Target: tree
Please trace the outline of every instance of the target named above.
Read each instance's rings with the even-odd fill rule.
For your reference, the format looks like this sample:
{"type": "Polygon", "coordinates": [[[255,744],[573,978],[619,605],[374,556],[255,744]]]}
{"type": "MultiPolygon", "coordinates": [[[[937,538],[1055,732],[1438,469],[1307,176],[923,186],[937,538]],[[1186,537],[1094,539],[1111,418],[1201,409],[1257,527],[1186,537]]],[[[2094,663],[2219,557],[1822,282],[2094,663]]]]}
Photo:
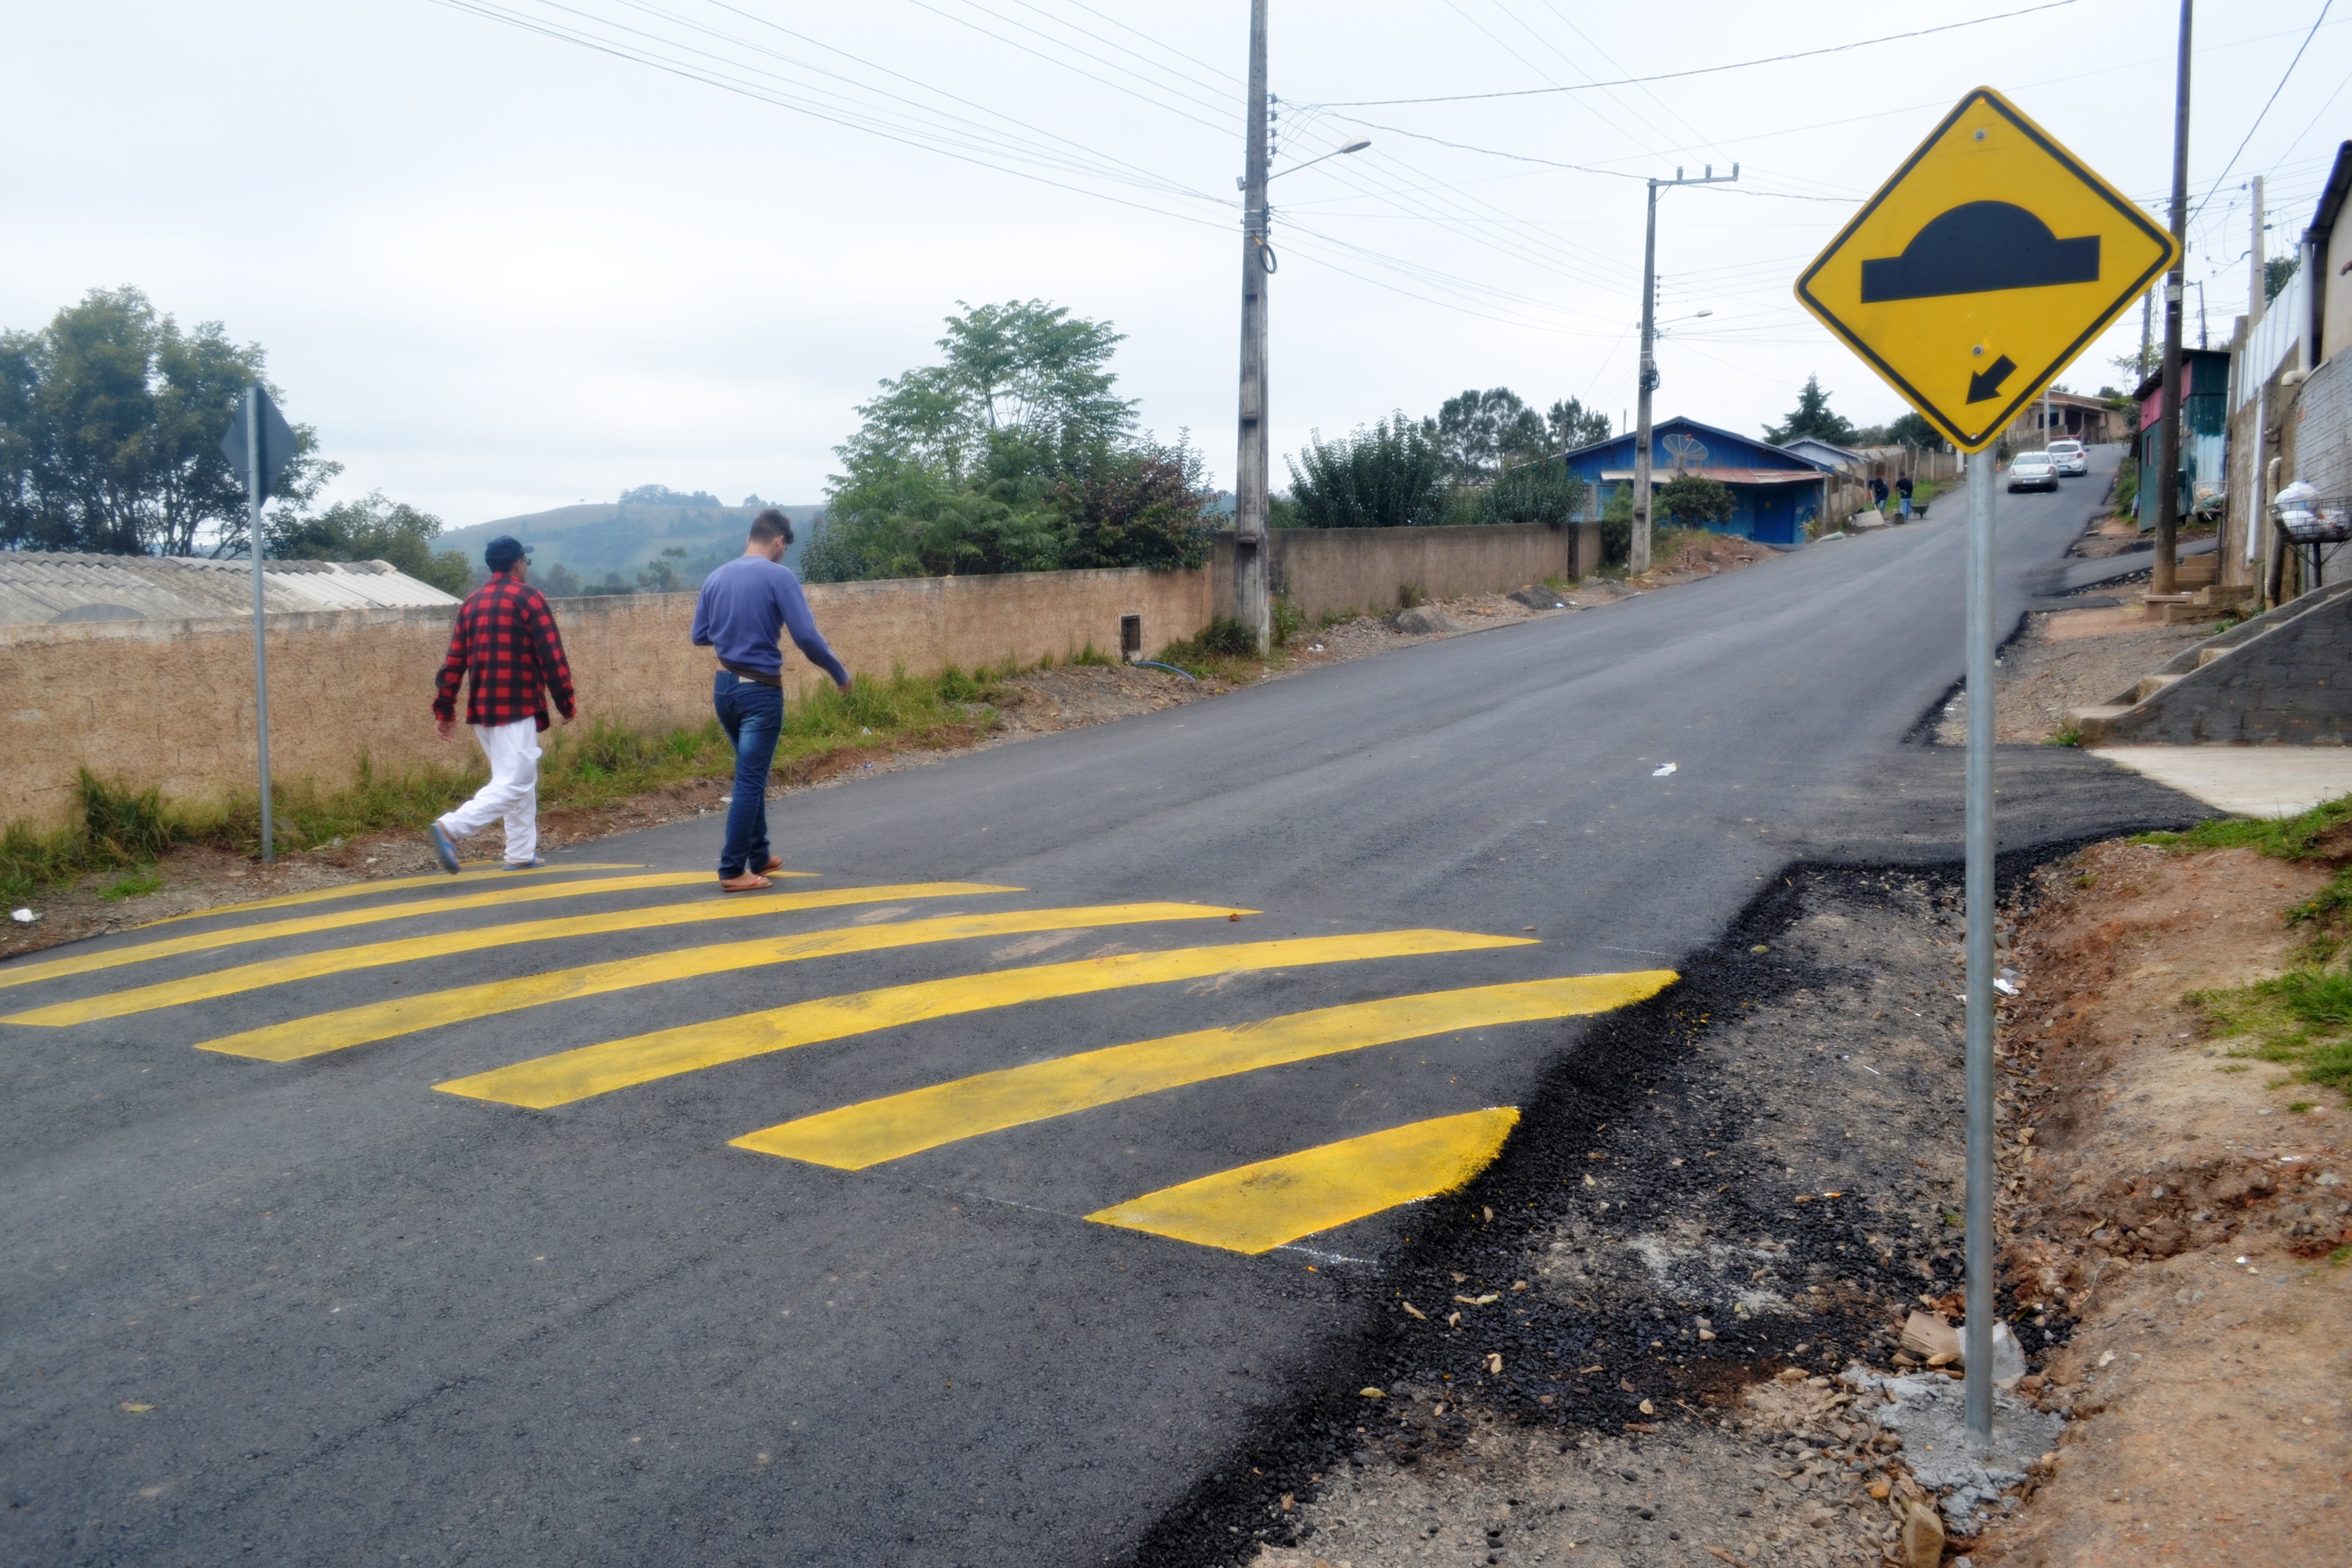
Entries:
{"type": "Polygon", "coordinates": [[[2301,258],[2299,255],[2282,255],[2265,258],[2263,273],[2264,300],[2266,305],[2274,300],[2299,270],[2301,258]]]}
{"type": "MultiPolygon", "coordinates": [[[[705,491],[679,492],[659,484],[648,484],[622,491],[618,499],[621,505],[637,504],[695,507],[719,507],[723,504],[716,496],[705,491]]],[[[745,504],[757,504],[755,500],[745,504]]]]}
{"type": "Polygon", "coordinates": [[[1553,403],[1547,416],[1551,451],[1569,451],[1609,440],[1612,434],[1612,424],[1603,411],[1584,408],[1579,399],[1571,398],[1553,403]]]}
{"type": "Polygon", "coordinates": [[[1342,440],[1325,441],[1317,431],[1297,458],[1285,458],[1292,480],[1293,505],[1299,527],[1324,528],[1434,525],[1444,519],[1448,484],[1448,463],[1433,419],[1413,423],[1400,412],[1369,428],[1360,427],[1342,440]]]}
{"type": "Polygon", "coordinates": [[[1134,404],[1117,395],[1109,362],[1121,337],[1108,323],[1072,317],[1068,309],[1034,300],[971,307],[947,320],[941,362],[881,383],[880,395],[858,407],[861,427],[836,451],[847,471],[829,480],[825,520],[803,552],[803,573],[810,581],[1055,569],[1065,564],[1148,565],[1200,558],[1198,542],[1186,542],[1207,498],[1185,518],[1183,491],[1197,489],[1198,460],[1181,440],[1167,448],[1136,434],[1134,404]]]}
{"type": "Polygon", "coordinates": [[[1736,496],[1727,484],[1696,473],[1679,473],[1657,488],[1654,495],[1658,510],[1684,527],[1704,527],[1728,521],[1736,510],[1736,496]]]}
{"type": "Polygon", "coordinates": [[[1944,437],[1926,416],[1915,410],[1906,413],[1889,425],[1886,431],[1888,443],[1939,451],[1944,447],[1944,437]]]}
{"type": "Polygon", "coordinates": [[[1764,428],[1764,439],[1775,445],[1782,445],[1809,437],[1840,446],[1853,443],[1857,434],[1853,424],[1829,408],[1828,395],[1820,386],[1817,375],[1810,375],[1801,392],[1798,406],[1779,427],[1768,426],[1764,428]]]}
{"type": "Polygon", "coordinates": [[[635,574],[638,591],[652,593],[683,592],[692,585],[681,577],[678,565],[689,553],[683,546],[669,546],[635,574]]]}
{"type": "Polygon", "coordinates": [[[1444,458],[1449,478],[1458,483],[1475,482],[1494,477],[1509,459],[1532,458],[1544,452],[1549,434],[1545,419],[1507,387],[1496,387],[1482,393],[1473,388],[1444,402],[1436,417],[1423,421],[1424,430],[1435,440],[1444,458]]]}
{"type": "MultiPolygon", "coordinates": [[[[93,290],[37,331],[0,331],[0,547],[117,553],[227,554],[246,548],[247,495],[219,447],[240,395],[256,380],[280,396],[263,376],[264,351],[231,343],[218,321],[184,331],[134,288],[93,290]]],[[[271,492],[277,500],[305,505],[340,468],[317,458],[315,432],[297,425],[297,453],[271,492]]]]}
{"type": "Polygon", "coordinates": [[[381,560],[407,574],[462,598],[473,587],[473,570],[465,554],[456,551],[432,552],[430,542],[444,530],[441,519],[405,504],[390,502],[379,489],[362,500],[339,503],[316,515],[301,515],[282,507],[265,520],[265,547],[272,558],[343,562],[381,560]]]}

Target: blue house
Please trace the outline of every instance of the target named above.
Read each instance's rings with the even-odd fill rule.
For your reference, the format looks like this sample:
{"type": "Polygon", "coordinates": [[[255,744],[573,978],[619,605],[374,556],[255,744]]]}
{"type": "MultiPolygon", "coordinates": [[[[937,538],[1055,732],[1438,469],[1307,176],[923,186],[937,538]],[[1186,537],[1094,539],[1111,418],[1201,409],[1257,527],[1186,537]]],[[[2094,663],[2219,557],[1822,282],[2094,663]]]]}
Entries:
{"type": "MultiPolygon", "coordinates": [[[[1696,473],[1726,484],[1735,496],[1736,509],[1727,522],[1711,525],[1715,530],[1771,544],[1792,545],[1803,542],[1806,525],[1821,513],[1831,463],[1678,416],[1653,426],[1653,486],[1661,486],[1679,472],[1696,473]]],[[[1635,437],[1629,434],[1564,454],[1561,459],[1580,480],[1601,487],[1602,506],[1612,503],[1620,486],[1629,492],[1634,476],[1635,437]]]]}

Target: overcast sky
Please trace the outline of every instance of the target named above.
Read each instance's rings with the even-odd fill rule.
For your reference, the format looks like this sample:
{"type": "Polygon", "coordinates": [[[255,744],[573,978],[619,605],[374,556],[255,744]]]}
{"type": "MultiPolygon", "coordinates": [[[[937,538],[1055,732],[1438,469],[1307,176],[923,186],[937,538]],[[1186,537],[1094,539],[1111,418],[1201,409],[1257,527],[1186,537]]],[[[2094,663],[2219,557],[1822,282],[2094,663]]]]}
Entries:
{"type": "MultiPolygon", "coordinates": [[[[875,383],[926,361],[955,302],[1040,297],[1120,328],[1119,383],[1162,437],[1188,427],[1222,485],[1233,473],[1245,0],[1146,6],[1125,0],[213,0],[5,2],[10,89],[0,100],[0,159],[12,197],[0,326],[31,329],[90,288],[137,284],[163,310],[264,346],[287,406],[346,468],[334,496],[382,489],[463,525],[645,484],[814,501],[875,383]]],[[[1539,405],[1573,395],[1617,417],[1633,405],[1644,176],[1739,163],[1739,183],[1661,197],[1662,316],[1683,320],[1661,343],[1659,410],[1748,432],[1785,413],[1809,373],[1857,423],[1901,413],[1895,395],[1793,304],[1794,275],[1969,87],[1993,84],[2160,219],[2168,188],[2176,7],[2167,0],[2086,0],[1934,36],[1641,86],[1415,104],[1363,102],[1541,89],[1744,62],[2016,10],[2033,0],[1687,0],[1671,8],[1558,0],[1273,0],[1270,83],[1283,101],[1277,169],[1369,134],[1372,148],[1276,180],[1271,387],[1276,452],[1475,386],[1508,385],[1539,405]]],[[[2293,246],[2352,117],[2352,10],[2326,20],[2248,142],[2321,3],[2202,6],[2194,75],[2189,342],[2196,342],[2197,279],[2217,343],[2247,303],[2248,175],[2268,176],[2276,247],[2293,246]]],[[[2122,379],[2105,358],[2137,346],[2137,310],[2065,379],[2083,390],[2122,379]]]]}

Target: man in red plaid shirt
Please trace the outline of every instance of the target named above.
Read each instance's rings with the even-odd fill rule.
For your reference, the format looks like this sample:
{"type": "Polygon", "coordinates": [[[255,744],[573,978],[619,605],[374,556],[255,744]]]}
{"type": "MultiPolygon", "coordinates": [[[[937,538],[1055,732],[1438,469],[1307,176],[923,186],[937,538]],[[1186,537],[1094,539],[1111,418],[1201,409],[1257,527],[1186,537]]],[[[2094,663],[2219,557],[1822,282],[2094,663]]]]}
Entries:
{"type": "Polygon", "coordinates": [[[471,799],[432,824],[427,835],[441,868],[454,876],[459,869],[455,842],[504,818],[506,868],[519,870],[544,864],[536,845],[536,776],[541,752],[537,734],[549,725],[546,694],[550,693],[567,725],[576,716],[572,682],[557,626],[544,595],[527,584],[529,549],[507,535],[489,542],[484,555],[493,577],[465,599],[438,679],[434,708],[437,731],[445,742],[455,738],[455,699],[467,671],[473,673],[467,714],[488,761],[491,778],[471,799]]]}

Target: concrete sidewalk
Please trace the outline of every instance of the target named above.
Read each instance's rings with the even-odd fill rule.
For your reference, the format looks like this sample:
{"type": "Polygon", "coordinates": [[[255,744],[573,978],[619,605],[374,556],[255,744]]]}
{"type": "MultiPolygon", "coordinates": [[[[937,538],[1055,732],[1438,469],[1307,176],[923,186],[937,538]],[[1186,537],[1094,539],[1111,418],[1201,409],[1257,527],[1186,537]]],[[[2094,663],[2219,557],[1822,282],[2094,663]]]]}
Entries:
{"type": "Polygon", "coordinates": [[[2289,816],[2352,793],[2352,748],[2283,746],[2138,746],[2097,747],[2092,753],[2231,814],[2263,817],[2289,816]]]}

